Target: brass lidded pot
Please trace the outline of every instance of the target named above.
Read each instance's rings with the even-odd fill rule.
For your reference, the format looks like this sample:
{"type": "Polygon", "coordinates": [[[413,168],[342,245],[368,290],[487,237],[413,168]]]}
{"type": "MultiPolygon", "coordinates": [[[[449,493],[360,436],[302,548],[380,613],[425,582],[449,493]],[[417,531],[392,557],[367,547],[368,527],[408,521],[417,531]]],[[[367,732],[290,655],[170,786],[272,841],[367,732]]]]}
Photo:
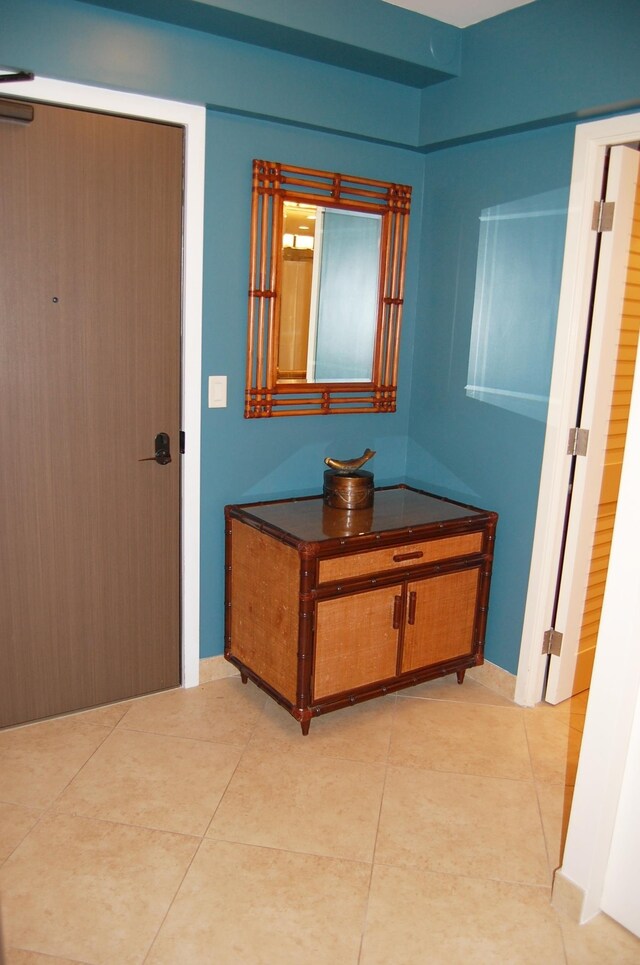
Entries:
{"type": "Polygon", "coordinates": [[[366,509],[372,506],[374,495],[374,480],[373,473],[365,470],[358,470],[346,474],[328,468],[324,473],[323,498],[326,505],[332,508],[346,510],[353,510],[366,509]]]}

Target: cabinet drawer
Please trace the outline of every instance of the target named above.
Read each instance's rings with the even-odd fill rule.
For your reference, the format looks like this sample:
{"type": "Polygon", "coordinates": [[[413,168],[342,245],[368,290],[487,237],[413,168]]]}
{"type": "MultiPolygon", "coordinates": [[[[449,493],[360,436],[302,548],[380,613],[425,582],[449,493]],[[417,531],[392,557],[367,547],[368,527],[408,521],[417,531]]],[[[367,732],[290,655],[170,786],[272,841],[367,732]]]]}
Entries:
{"type": "Polygon", "coordinates": [[[371,573],[408,568],[439,560],[443,560],[481,552],[483,543],[483,531],[469,533],[412,543],[323,560],[319,564],[319,582],[323,583],[359,577],[371,573]]]}

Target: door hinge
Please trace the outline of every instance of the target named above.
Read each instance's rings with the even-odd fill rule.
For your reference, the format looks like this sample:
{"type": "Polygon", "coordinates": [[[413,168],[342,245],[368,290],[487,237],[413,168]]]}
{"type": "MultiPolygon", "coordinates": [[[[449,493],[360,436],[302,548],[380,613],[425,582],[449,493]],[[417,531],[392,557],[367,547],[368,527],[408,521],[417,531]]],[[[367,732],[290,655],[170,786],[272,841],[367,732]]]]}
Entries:
{"type": "Polygon", "coordinates": [[[544,633],[543,639],[542,654],[549,654],[557,656],[560,656],[562,646],[563,634],[555,629],[551,628],[544,633]]]}
{"type": "Polygon", "coordinates": [[[185,431],[180,429],[179,436],[179,450],[181,454],[185,454],[185,431]]]}
{"type": "Polygon", "coordinates": [[[569,430],[567,454],[573,456],[586,456],[588,447],[589,430],[577,427],[569,430]]]}
{"type": "Polygon", "coordinates": [[[615,207],[615,202],[598,201],[594,203],[592,223],[592,230],[599,233],[612,230],[615,207]]]}

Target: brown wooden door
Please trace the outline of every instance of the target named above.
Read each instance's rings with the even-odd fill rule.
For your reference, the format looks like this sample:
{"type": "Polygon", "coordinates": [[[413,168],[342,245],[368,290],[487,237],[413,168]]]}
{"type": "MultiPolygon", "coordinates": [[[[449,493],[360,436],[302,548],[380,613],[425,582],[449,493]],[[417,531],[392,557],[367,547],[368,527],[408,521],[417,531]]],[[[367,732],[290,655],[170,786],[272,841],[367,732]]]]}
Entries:
{"type": "Polygon", "coordinates": [[[33,122],[25,126],[0,123],[0,725],[16,723],[175,686],[180,682],[180,533],[179,529],[180,331],[183,132],[182,128],[36,103],[33,122]],[[141,460],[154,454],[154,438],[162,431],[170,436],[173,461],[164,466],[141,460]]]}

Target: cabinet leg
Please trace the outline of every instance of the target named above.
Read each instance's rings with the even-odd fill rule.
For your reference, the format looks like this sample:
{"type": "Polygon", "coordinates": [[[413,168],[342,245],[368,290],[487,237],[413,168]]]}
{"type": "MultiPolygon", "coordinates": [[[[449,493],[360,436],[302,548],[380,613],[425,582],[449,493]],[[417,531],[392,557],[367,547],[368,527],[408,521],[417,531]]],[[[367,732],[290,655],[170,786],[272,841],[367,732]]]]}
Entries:
{"type": "Polygon", "coordinates": [[[463,683],[465,674],[465,669],[460,670],[456,671],[457,681],[460,686],[463,683]]]}
{"type": "Polygon", "coordinates": [[[247,685],[248,680],[248,676],[243,672],[241,670],[240,674],[242,683],[247,685]]]}
{"type": "Polygon", "coordinates": [[[307,736],[309,732],[310,724],[310,719],[305,720],[301,721],[301,726],[302,734],[303,736],[307,736]]]}

